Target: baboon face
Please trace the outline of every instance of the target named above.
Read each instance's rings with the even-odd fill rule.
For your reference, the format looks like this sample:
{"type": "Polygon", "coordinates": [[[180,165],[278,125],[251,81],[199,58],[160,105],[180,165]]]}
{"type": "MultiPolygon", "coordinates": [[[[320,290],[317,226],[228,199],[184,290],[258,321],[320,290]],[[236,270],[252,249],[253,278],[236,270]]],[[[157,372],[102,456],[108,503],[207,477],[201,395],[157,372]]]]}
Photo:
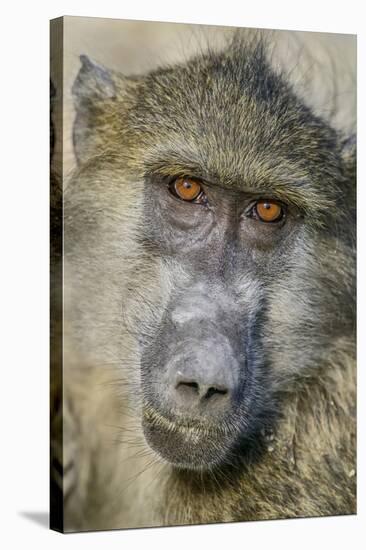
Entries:
{"type": "MultiPolygon", "coordinates": [[[[234,459],[238,447],[260,439],[260,432],[272,425],[281,411],[277,396],[300,379],[315,372],[322,356],[330,351],[335,335],[344,333],[350,314],[339,295],[333,261],[342,262],[351,214],[338,135],[299,101],[281,76],[275,74],[268,65],[263,47],[237,45],[220,54],[209,54],[182,66],[157,71],[125,84],[101,72],[98,78],[107,79],[109,94],[106,118],[114,116],[114,132],[106,133],[104,147],[113,165],[123,165],[129,181],[143,184],[136,243],[150,271],[130,301],[136,305],[131,309],[145,311],[139,340],[143,430],[148,444],[165,460],[180,468],[207,469],[234,459]]],[[[103,103],[94,104],[95,113],[103,112],[103,103]]]]}
{"type": "Polygon", "coordinates": [[[172,290],[162,318],[149,342],[142,342],[142,377],[145,399],[144,432],[150,445],[173,464],[189,467],[211,465],[228,458],[238,440],[258,429],[259,418],[270,415],[273,402],[267,400],[270,386],[272,346],[270,342],[266,345],[264,335],[270,303],[274,304],[278,293],[275,289],[278,279],[285,277],[293,260],[303,252],[301,244],[305,232],[302,211],[294,205],[280,200],[268,190],[230,189],[210,180],[199,180],[186,176],[166,180],[147,175],[144,211],[145,238],[148,245],[163,262],[165,275],[171,279],[172,290]]]}

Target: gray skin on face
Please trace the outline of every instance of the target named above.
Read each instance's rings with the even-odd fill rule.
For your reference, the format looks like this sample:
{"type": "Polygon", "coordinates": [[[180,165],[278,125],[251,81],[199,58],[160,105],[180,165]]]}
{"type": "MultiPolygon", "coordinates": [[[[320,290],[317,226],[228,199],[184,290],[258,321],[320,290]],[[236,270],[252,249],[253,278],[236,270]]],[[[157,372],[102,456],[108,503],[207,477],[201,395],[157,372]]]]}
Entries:
{"type": "Polygon", "coordinates": [[[185,274],[184,282],[175,281],[169,304],[159,327],[149,346],[142,343],[142,377],[145,399],[144,433],[149,443],[163,458],[180,467],[205,469],[231,459],[236,445],[264,428],[273,415],[273,401],[266,404],[265,399],[269,390],[271,375],[261,343],[261,325],[266,304],[266,287],[270,287],[271,281],[287,270],[289,263],[296,253],[296,238],[303,230],[301,213],[296,207],[282,204],[283,213],[279,221],[272,223],[260,221],[252,213],[260,194],[224,189],[209,183],[201,184],[205,200],[200,203],[185,202],[172,193],[170,181],[147,177],[144,212],[146,232],[145,244],[163,258],[168,272],[170,260],[180,265],[185,274]],[[285,251],[288,261],[284,261],[285,251]]]}

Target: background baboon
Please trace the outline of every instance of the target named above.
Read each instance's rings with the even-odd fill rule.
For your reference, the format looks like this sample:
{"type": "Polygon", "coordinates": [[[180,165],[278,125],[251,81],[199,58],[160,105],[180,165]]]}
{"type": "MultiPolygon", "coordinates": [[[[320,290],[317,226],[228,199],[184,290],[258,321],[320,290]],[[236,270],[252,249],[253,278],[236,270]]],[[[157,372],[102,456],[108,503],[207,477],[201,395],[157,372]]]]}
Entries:
{"type": "Polygon", "coordinates": [[[276,58],[276,34],[241,32],[230,39],[225,47],[203,51],[188,61],[129,78],[98,65],[85,56],[73,88],[75,106],[74,145],[78,166],[64,193],[64,424],[63,487],[65,507],[64,530],[95,529],[355,513],[355,372],[354,361],[355,150],[353,134],[339,131],[336,112],[320,113],[309,105],[276,58]]]}

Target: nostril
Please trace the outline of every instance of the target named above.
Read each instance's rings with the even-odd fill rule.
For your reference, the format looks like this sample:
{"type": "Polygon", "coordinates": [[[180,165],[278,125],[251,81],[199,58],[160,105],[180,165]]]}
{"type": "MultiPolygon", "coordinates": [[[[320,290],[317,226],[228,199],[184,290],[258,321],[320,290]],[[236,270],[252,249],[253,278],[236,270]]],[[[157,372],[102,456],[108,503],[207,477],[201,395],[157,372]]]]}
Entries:
{"type": "Polygon", "coordinates": [[[198,394],[199,392],[199,387],[198,383],[191,381],[181,381],[176,385],[176,389],[179,390],[184,390],[190,388],[194,391],[193,392],[198,394]]]}
{"type": "Polygon", "coordinates": [[[207,391],[204,396],[204,399],[209,399],[215,395],[226,395],[228,392],[228,390],[215,387],[210,387],[207,391]]]}
{"type": "Polygon", "coordinates": [[[177,404],[184,407],[203,407],[222,406],[228,402],[227,397],[229,395],[230,391],[226,384],[217,383],[213,380],[202,380],[198,377],[194,376],[185,376],[178,372],[178,375],[175,381],[174,387],[176,399],[178,399],[177,404]]]}
{"type": "Polygon", "coordinates": [[[183,396],[190,397],[197,397],[201,400],[208,400],[215,396],[223,396],[228,393],[228,389],[224,387],[216,386],[212,386],[208,387],[204,385],[191,380],[181,380],[176,384],[175,388],[177,392],[183,396]]]}

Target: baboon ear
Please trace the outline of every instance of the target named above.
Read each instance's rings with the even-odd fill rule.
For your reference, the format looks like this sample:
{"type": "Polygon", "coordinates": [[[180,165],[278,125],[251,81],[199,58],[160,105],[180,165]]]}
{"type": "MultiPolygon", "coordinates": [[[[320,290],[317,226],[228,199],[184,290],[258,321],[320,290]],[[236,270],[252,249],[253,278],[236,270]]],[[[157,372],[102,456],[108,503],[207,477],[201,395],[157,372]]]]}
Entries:
{"type": "Polygon", "coordinates": [[[357,145],[356,134],[353,134],[349,136],[349,137],[342,141],[342,156],[345,161],[349,160],[350,159],[354,160],[356,156],[356,147],[357,145]]]}
{"type": "Polygon", "coordinates": [[[341,152],[344,165],[345,171],[349,177],[355,177],[356,173],[356,163],[357,147],[357,143],[356,134],[353,134],[346,139],[342,141],[341,146],[342,150],[341,152]]]}
{"type": "Polygon", "coordinates": [[[113,81],[112,72],[105,68],[93,62],[85,55],[80,55],[81,67],[72,88],[72,92],[75,99],[76,108],[83,105],[84,101],[110,99],[115,97],[116,91],[115,81],[113,81]]]}
{"type": "Polygon", "coordinates": [[[98,129],[101,130],[101,124],[103,124],[103,114],[106,114],[117,95],[117,77],[115,73],[93,62],[85,55],[80,55],[81,67],[72,88],[73,95],[76,114],[73,130],[73,142],[75,154],[78,163],[89,153],[91,148],[98,140],[98,129]]]}

